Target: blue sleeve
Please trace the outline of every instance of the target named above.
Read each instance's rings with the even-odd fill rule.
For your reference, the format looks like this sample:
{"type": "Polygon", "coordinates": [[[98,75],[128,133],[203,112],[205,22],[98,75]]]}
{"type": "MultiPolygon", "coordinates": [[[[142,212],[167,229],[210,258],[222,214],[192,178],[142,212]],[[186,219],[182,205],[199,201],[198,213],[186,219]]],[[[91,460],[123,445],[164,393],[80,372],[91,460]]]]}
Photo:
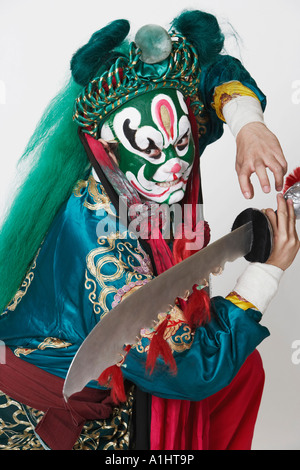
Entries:
{"type": "Polygon", "coordinates": [[[122,370],[124,377],[139,386],[141,390],[163,398],[199,401],[219,391],[230,383],[246,359],[269,334],[268,328],[260,325],[261,313],[251,309],[244,311],[227,300],[221,297],[216,297],[211,300],[215,314],[213,319],[208,325],[197,329],[190,346],[182,352],[175,350],[174,355],[177,366],[177,374],[172,374],[162,359],[158,358],[154,372],[150,375],[145,369],[147,355],[146,351],[133,348],[127,356],[122,370]]]}

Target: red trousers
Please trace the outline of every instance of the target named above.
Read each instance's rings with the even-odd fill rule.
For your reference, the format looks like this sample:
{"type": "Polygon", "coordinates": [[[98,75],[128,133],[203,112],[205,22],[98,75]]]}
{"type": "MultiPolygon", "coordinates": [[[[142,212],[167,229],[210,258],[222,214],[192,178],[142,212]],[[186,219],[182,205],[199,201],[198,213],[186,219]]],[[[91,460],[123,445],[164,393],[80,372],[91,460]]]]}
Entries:
{"type": "Polygon", "coordinates": [[[265,377],[261,359],[258,352],[254,351],[247,359],[236,376],[229,385],[214,395],[199,402],[193,402],[174,400],[164,400],[152,397],[151,450],[250,450],[254,433],[254,429],[263,391],[265,377]]]}

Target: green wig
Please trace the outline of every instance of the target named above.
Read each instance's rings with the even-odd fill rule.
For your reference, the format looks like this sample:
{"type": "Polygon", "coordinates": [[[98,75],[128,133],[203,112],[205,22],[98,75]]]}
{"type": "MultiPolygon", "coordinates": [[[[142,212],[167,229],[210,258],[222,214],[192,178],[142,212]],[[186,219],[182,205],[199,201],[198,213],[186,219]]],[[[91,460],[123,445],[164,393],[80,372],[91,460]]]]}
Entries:
{"type": "Polygon", "coordinates": [[[14,296],[25,276],[55,216],[62,204],[70,195],[77,180],[83,177],[88,167],[88,160],[78,138],[76,125],[72,121],[73,103],[79,88],[72,78],[66,86],[49,105],[29,142],[27,147],[19,162],[19,167],[25,168],[25,176],[16,192],[16,196],[8,213],[5,217],[0,232],[0,312],[2,312],[14,296]]]}
{"type": "MultiPolygon", "coordinates": [[[[78,137],[78,126],[73,120],[74,106],[78,96],[82,95],[82,89],[88,87],[89,82],[109,70],[121,58],[129,58],[131,45],[126,40],[130,28],[127,20],[118,20],[111,23],[93,35],[88,43],[77,51],[72,58],[71,63],[72,76],[67,84],[52,101],[44,113],[19,163],[21,167],[25,166],[26,173],[17,191],[12,205],[0,229],[0,314],[4,311],[16,293],[24,279],[50,227],[55,216],[63,204],[70,196],[77,181],[85,177],[90,167],[87,157],[78,137]]],[[[197,11],[183,13],[171,24],[182,36],[186,36],[199,57],[201,66],[215,59],[223,45],[223,37],[214,16],[197,11]]]]}

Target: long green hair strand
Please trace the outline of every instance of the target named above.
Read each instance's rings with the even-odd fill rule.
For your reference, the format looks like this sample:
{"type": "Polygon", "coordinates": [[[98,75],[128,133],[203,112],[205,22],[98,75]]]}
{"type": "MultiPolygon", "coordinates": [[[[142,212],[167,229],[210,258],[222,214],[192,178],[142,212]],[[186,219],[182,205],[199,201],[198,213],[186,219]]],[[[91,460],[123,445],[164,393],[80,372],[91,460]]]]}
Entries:
{"type": "Polygon", "coordinates": [[[68,199],[77,181],[85,176],[89,166],[88,160],[77,133],[77,126],[72,119],[75,99],[82,88],[71,77],[68,82],[51,102],[45,111],[30,140],[24,153],[18,163],[17,172],[23,174],[11,206],[4,217],[0,231],[0,313],[4,311],[20,287],[55,216],[64,202],[68,199]]]}

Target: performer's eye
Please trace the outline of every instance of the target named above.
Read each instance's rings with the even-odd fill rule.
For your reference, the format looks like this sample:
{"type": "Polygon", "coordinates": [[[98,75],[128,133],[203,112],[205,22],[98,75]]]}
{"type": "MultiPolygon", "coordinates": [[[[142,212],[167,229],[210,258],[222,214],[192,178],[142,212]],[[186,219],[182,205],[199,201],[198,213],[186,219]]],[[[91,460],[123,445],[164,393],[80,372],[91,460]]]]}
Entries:
{"type": "Polygon", "coordinates": [[[180,151],[182,151],[186,148],[189,143],[189,138],[188,131],[176,144],[176,148],[180,151]]]}
{"type": "Polygon", "coordinates": [[[146,154],[152,158],[156,159],[160,158],[161,154],[161,151],[158,149],[147,149],[145,152],[146,154]]]}
{"type": "Polygon", "coordinates": [[[161,156],[161,150],[157,147],[153,141],[149,139],[149,145],[147,149],[145,150],[144,151],[145,154],[150,157],[154,159],[159,159],[161,156]]]}

